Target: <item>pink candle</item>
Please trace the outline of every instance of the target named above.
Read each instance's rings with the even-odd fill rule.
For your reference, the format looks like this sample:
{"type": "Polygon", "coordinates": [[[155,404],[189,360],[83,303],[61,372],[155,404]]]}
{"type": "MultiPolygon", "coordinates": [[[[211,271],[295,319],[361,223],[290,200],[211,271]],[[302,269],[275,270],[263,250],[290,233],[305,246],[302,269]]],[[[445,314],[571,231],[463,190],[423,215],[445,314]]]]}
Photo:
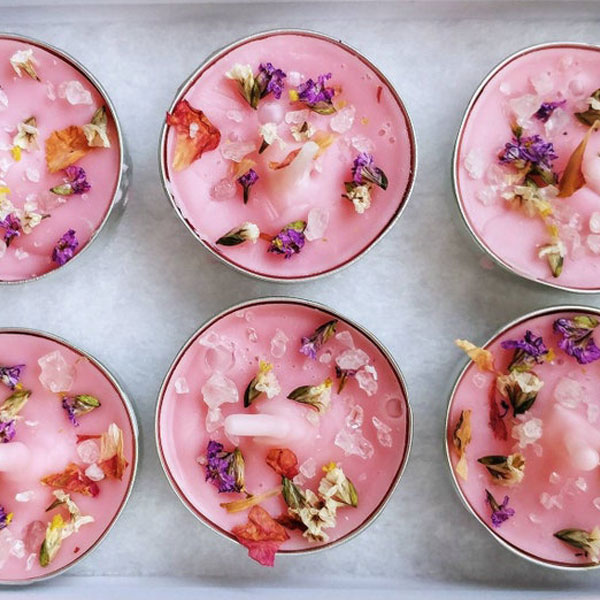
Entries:
{"type": "Polygon", "coordinates": [[[10,36],[0,36],[0,73],[2,84],[0,91],[0,280],[13,282],[33,279],[60,267],[82,251],[101,229],[115,205],[124,202],[122,195],[125,189],[123,142],[112,106],[105,93],[82,66],[61,52],[39,42],[10,36]]]}
{"type": "Polygon", "coordinates": [[[524,50],[512,56],[495,69],[476,93],[468,109],[457,141],[454,166],[455,186],[460,208],[468,228],[482,247],[508,269],[529,279],[574,291],[597,291],[600,287],[600,190],[600,135],[592,129],[600,108],[596,98],[600,73],[600,52],[597,46],[555,43],[524,50]]]}
{"type": "Polygon", "coordinates": [[[483,346],[484,350],[469,349],[477,364],[470,363],[461,373],[450,399],[447,420],[447,448],[454,479],[461,496],[475,516],[496,538],[521,555],[546,565],[579,568],[598,565],[600,556],[600,486],[598,471],[600,467],[600,406],[594,394],[600,375],[600,350],[596,345],[599,313],[597,309],[558,307],[539,311],[510,324],[483,346]]]}
{"type": "Polygon", "coordinates": [[[404,467],[410,441],[411,418],[401,375],[385,350],[364,331],[324,308],[288,298],[252,302],[232,309],[216,317],[193,336],[176,359],[163,384],[157,410],[157,438],[162,464],[177,494],[201,520],[220,533],[249,547],[250,555],[263,564],[272,564],[275,550],[285,553],[301,553],[336,544],[364,528],[385,505],[404,467]],[[324,506],[323,489],[332,487],[330,480],[339,482],[339,496],[334,494],[337,509],[323,514],[314,529],[308,530],[304,518],[314,506],[324,506]],[[272,538],[260,534],[254,547],[243,531],[246,522],[258,519],[272,538]],[[228,468],[229,478],[214,465],[219,457],[228,468]],[[238,458],[244,463],[240,473],[238,458]]]}
{"type": "Polygon", "coordinates": [[[306,278],[334,271],[358,258],[392,226],[406,202],[415,175],[415,141],[410,121],[401,100],[383,75],[359,53],[326,36],[300,31],[260,34],[231,45],[199,67],[175,98],[163,130],[161,159],[165,185],[173,204],[191,231],[208,249],[234,267],[263,278],[283,280],[306,278]]]}
{"type": "Polygon", "coordinates": [[[84,556],[102,540],[123,509],[133,485],[137,459],[137,429],[134,415],[125,394],[110,374],[90,356],[49,335],[25,330],[3,330],[0,334],[0,583],[32,582],[60,573],[84,556]]]}

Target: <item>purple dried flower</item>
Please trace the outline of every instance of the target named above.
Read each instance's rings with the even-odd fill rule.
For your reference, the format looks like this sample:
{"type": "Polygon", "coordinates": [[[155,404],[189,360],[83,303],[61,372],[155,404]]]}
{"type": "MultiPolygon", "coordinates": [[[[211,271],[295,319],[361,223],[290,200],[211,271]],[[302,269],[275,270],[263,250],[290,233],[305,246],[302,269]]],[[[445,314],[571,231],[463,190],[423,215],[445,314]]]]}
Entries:
{"type": "Polygon", "coordinates": [[[511,517],[515,515],[515,510],[511,508],[508,508],[509,497],[505,495],[502,504],[498,504],[492,494],[486,489],[486,499],[492,510],[491,519],[493,527],[498,528],[507,520],[511,517]]]}
{"type": "Polygon", "coordinates": [[[75,234],[76,233],[73,229],[69,229],[59,240],[53,249],[52,260],[61,266],[73,258],[75,251],[79,244],[75,234]]]}
{"type": "Polygon", "coordinates": [[[11,242],[16,238],[20,236],[22,231],[21,221],[17,216],[11,213],[2,220],[0,220],[0,228],[3,228],[5,231],[3,239],[6,244],[6,246],[10,246],[11,242]]]}
{"type": "Polygon", "coordinates": [[[244,204],[247,204],[249,197],[249,191],[250,187],[254,185],[258,181],[259,177],[254,169],[250,168],[247,172],[238,178],[237,181],[243,188],[243,198],[244,204]]]}
{"type": "Polygon", "coordinates": [[[215,485],[220,493],[241,492],[244,488],[244,459],[238,447],[232,452],[225,452],[221,443],[209,439],[207,448],[206,481],[209,481],[215,485]]]}
{"type": "Polygon", "coordinates": [[[388,180],[383,170],[375,166],[373,155],[366,153],[360,153],[355,159],[352,167],[353,183],[357,185],[363,185],[366,181],[377,185],[385,190],[388,185],[388,180]]]}
{"type": "Polygon", "coordinates": [[[76,417],[76,405],[74,397],[64,396],[62,400],[62,407],[67,413],[70,422],[75,426],[79,426],[79,423],[76,417]]]}
{"type": "Polygon", "coordinates": [[[553,113],[556,108],[566,105],[566,100],[560,100],[562,101],[550,102],[545,102],[541,104],[539,108],[534,115],[534,117],[541,121],[545,123],[549,120],[553,113]]]}
{"type": "Polygon", "coordinates": [[[531,163],[534,165],[540,165],[551,168],[553,160],[558,158],[554,151],[553,144],[545,141],[538,135],[526,137],[513,137],[512,141],[506,144],[504,151],[500,156],[500,161],[504,163],[513,163],[520,161],[531,163]]]}
{"type": "Polygon", "coordinates": [[[281,230],[271,241],[268,251],[279,254],[283,254],[286,259],[290,258],[295,254],[299,253],[305,244],[305,240],[304,231],[306,227],[306,222],[302,221],[296,221],[291,223],[281,230]]]}
{"type": "Polygon", "coordinates": [[[71,165],[65,168],[66,178],[65,183],[54,187],[50,189],[51,192],[60,195],[65,195],[82,194],[87,192],[91,189],[91,185],[86,178],[86,173],[84,169],[75,165],[71,165]]]}
{"type": "Polygon", "coordinates": [[[515,368],[524,369],[530,369],[535,363],[539,364],[544,361],[544,357],[548,354],[548,350],[543,341],[542,337],[535,337],[531,331],[527,330],[523,339],[519,340],[506,340],[501,343],[502,348],[507,349],[515,349],[515,354],[509,366],[509,371],[515,368]]]}
{"type": "Polygon", "coordinates": [[[0,530],[1,530],[7,527],[12,519],[12,513],[7,513],[4,507],[0,505],[0,530]]]}
{"type": "Polygon", "coordinates": [[[12,389],[16,389],[15,388],[20,379],[22,369],[26,366],[23,364],[10,367],[0,367],[0,380],[3,384],[12,389]]]}
{"type": "Polygon", "coordinates": [[[336,330],[338,320],[336,319],[327,322],[320,326],[309,336],[303,336],[301,339],[301,345],[300,352],[312,359],[316,359],[317,353],[324,344],[332,337],[336,330]]]}
{"type": "Polygon", "coordinates": [[[15,419],[7,421],[0,421],[0,443],[7,443],[11,441],[15,436],[16,432],[15,423],[15,419]]]}
{"type": "Polygon", "coordinates": [[[306,81],[297,87],[298,99],[314,111],[323,114],[330,114],[336,111],[332,103],[332,99],[335,94],[335,89],[326,86],[326,81],[330,79],[332,75],[331,73],[319,75],[316,82],[310,78],[306,81]]]}
{"type": "Polygon", "coordinates": [[[337,392],[338,394],[342,392],[346,384],[348,377],[356,377],[357,369],[343,369],[336,365],[335,368],[336,378],[340,379],[338,386],[337,392]]]}
{"type": "Polygon", "coordinates": [[[281,70],[276,68],[269,62],[259,64],[259,74],[255,77],[260,90],[260,96],[261,98],[265,96],[269,93],[273,93],[276,99],[280,99],[284,88],[284,80],[286,77],[286,73],[281,70]]]}
{"type": "Polygon", "coordinates": [[[595,318],[585,315],[578,315],[570,319],[566,318],[561,318],[556,320],[553,325],[554,332],[561,334],[562,338],[559,342],[559,347],[568,354],[576,359],[579,364],[587,364],[600,359],[600,349],[596,345],[592,335],[594,330],[599,323],[595,318]]]}

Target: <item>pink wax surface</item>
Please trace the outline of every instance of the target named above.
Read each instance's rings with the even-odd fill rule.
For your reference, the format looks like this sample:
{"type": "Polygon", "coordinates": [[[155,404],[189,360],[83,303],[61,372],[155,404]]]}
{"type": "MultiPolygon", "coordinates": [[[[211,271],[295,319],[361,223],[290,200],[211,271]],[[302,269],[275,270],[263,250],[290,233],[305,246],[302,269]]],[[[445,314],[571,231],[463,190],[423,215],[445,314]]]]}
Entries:
{"type": "MultiPolygon", "coordinates": [[[[120,392],[100,368],[73,349],[57,341],[33,334],[13,333],[0,333],[0,364],[6,366],[24,364],[21,381],[24,388],[32,391],[28,402],[20,413],[13,442],[23,442],[30,450],[33,459],[25,470],[14,472],[0,472],[0,504],[9,513],[14,513],[14,517],[8,528],[16,539],[23,539],[25,528],[33,521],[49,522],[57,510],[46,513],[45,509],[55,500],[53,489],[40,483],[41,477],[63,471],[71,461],[86,468],[77,452],[77,435],[103,434],[113,422],[124,432],[124,456],[129,463],[121,480],[105,479],[98,482],[100,492],[95,498],[75,493],[69,495],[84,515],[92,515],[96,521],[82,526],[80,530],[64,540],[54,560],[45,568],[40,566],[37,556],[28,571],[27,566],[28,550],[22,559],[11,555],[0,569],[0,582],[33,580],[59,571],[84,555],[97,543],[116,518],[132,485],[133,466],[136,460],[134,426],[120,392]],[[41,372],[38,359],[56,350],[60,351],[68,364],[75,367],[74,381],[70,394],[89,394],[99,399],[102,406],[79,418],[80,425],[76,427],[71,424],[58,396],[44,387],[38,378],[41,372]],[[28,502],[20,502],[15,499],[16,494],[32,490],[34,495],[28,502]]],[[[11,394],[11,390],[2,384],[2,401],[11,394]]]]}
{"type": "Polygon", "coordinates": [[[521,322],[493,339],[485,348],[493,353],[496,369],[505,373],[514,351],[501,348],[502,341],[522,339],[527,329],[542,337],[547,347],[554,350],[556,358],[535,367],[534,371],[544,383],[533,406],[524,414],[524,422],[536,417],[542,421],[542,437],[537,440],[538,450],[530,443],[523,450],[511,435],[512,427],[523,422],[512,417],[512,411],[504,418],[508,431],[508,441],[496,439],[489,425],[489,399],[491,388],[495,383],[495,374],[480,371],[471,363],[462,375],[451,400],[448,423],[447,440],[452,463],[455,468],[458,459],[452,441],[452,435],[462,410],[471,409],[472,441],[467,447],[468,477],[467,482],[455,473],[455,479],[465,500],[488,529],[511,546],[542,561],[572,566],[591,564],[579,551],[554,537],[555,532],[569,527],[590,531],[600,524],[600,510],[594,503],[600,496],[600,483],[597,467],[590,471],[577,470],[570,462],[562,437],[569,432],[600,450],[600,423],[594,415],[600,406],[594,394],[600,377],[600,361],[583,366],[557,346],[561,337],[552,330],[555,319],[575,316],[574,312],[554,312],[521,322]],[[477,462],[478,458],[490,455],[507,455],[519,451],[525,458],[525,475],[520,484],[510,487],[495,484],[484,466],[477,462]],[[574,408],[562,407],[555,398],[555,387],[565,376],[581,383],[584,399],[574,408]],[[491,510],[486,501],[485,489],[489,490],[500,504],[506,494],[510,498],[508,506],[515,510],[515,515],[494,529],[491,522],[491,510]],[[542,493],[557,497],[562,509],[554,505],[548,509],[541,502],[542,493]]]}
{"type": "MultiPolygon", "coordinates": [[[[188,100],[192,107],[202,110],[221,133],[221,144],[179,173],[171,168],[176,136],[171,126],[168,131],[165,159],[170,191],[184,218],[205,244],[234,265],[265,277],[296,278],[328,272],[350,262],[376,241],[391,224],[406,200],[414,175],[414,152],[412,136],[404,109],[382,78],[361,57],[329,40],[309,34],[273,34],[237,45],[212,61],[187,87],[181,98],[188,100]],[[289,83],[293,73],[300,74],[303,81],[330,71],[333,75],[328,84],[343,89],[334,102],[343,101],[356,109],[354,124],[348,132],[336,134],[336,140],[314,164],[308,180],[292,188],[286,195],[280,192],[273,181],[283,172],[269,170],[268,161],[282,161],[290,151],[302,146],[292,138],[285,114],[304,107],[290,101],[288,91],[296,88],[289,83]],[[267,252],[268,242],[261,239],[255,244],[248,242],[233,248],[214,244],[225,233],[247,221],[255,223],[264,234],[275,235],[290,222],[307,219],[308,212],[317,206],[329,211],[329,223],[323,238],[308,242],[300,253],[287,260],[281,255],[267,252]],[[255,142],[257,151],[261,143],[259,128],[264,122],[277,122],[279,135],[287,144],[283,150],[276,141],[263,153],[252,152],[249,157],[257,162],[255,169],[261,179],[251,188],[249,204],[243,205],[241,186],[235,182],[235,195],[226,199],[213,199],[210,189],[225,178],[232,181],[232,162],[220,153],[228,140],[255,142]],[[261,100],[257,111],[253,110],[239,93],[237,83],[224,75],[237,63],[251,66],[255,73],[263,62],[270,62],[288,74],[280,101],[270,94],[261,100]],[[357,214],[351,202],[342,197],[345,181],[351,181],[352,160],[359,154],[357,148],[367,148],[390,181],[386,191],[373,187],[371,207],[363,214],[357,214]]],[[[331,133],[330,122],[335,115],[320,115],[312,111],[308,119],[315,129],[331,133]]]]}
{"type": "Polygon", "coordinates": [[[27,198],[37,203],[40,214],[51,214],[29,234],[23,234],[12,242],[0,260],[0,280],[11,281],[27,280],[44,274],[58,267],[51,257],[54,246],[66,231],[73,229],[79,242],[78,253],[85,247],[105,220],[113,201],[120,172],[121,155],[118,136],[109,106],[92,82],[75,67],[59,56],[32,43],[9,39],[0,39],[0,85],[8,100],[7,108],[0,105],[0,185],[10,188],[8,198],[17,209],[22,208],[27,198]],[[48,190],[63,183],[64,172],[49,173],[45,158],[45,142],[52,132],[73,125],[81,126],[89,123],[95,111],[104,104],[107,108],[110,148],[94,148],[76,164],[85,170],[92,189],[83,195],[57,196],[48,190]],[[39,150],[22,150],[20,162],[14,160],[11,151],[18,124],[33,116],[37,119],[39,150]],[[32,49],[40,82],[25,75],[18,77],[8,60],[16,51],[32,49]],[[91,95],[92,104],[74,104],[59,96],[60,83],[78,80],[91,95]]]}
{"type": "MultiPolygon", "coordinates": [[[[546,125],[532,116],[524,126],[524,136],[538,134],[553,145],[558,158],[553,164],[553,170],[561,175],[570,157],[589,128],[577,120],[573,113],[587,109],[586,99],[600,86],[600,49],[567,44],[525,52],[504,65],[488,80],[471,108],[459,139],[455,170],[460,203],[468,224],[481,244],[501,262],[525,277],[578,290],[594,290],[600,288],[600,255],[587,241],[589,235],[596,235],[589,226],[591,214],[600,210],[600,187],[591,180],[571,197],[554,199],[555,215],[559,223],[560,235],[565,244],[567,253],[562,274],[557,278],[553,277],[545,258],[538,258],[539,247],[550,242],[546,226],[539,217],[529,217],[520,210],[511,208],[503,198],[490,167],[499,164],[498,155],[511,139],[511,122],[516,118],[508,103],[529,94],[536,98],[535,104],[565,100],[564,113],[557,112],[546,125]],[[481,175],[474,178],[464,164],[470,153],[474,160],[481,161],[481,175]],[[552,130],[552,122],[558,115],[565,120],[552,130]],[[537,87],[543,93],[537,93],[531,79],[541,82],[537,87]]],[[[597,169],[600,133],[593,133],[586,149],[584,169],[597,169]]]]}
{"type": "MultiPolygon", "coordinates": [[[[264,461],[270,448],[289,448],[296,454],[300,465],[312,457],[316,463],[316,473],[299,486],[316,491],[323,475],[322,466],[332,461],[338,463],[358,490],[358,508],[344,507],[338,510],[336,528],[323,530],[330,536],[329,543],[342,539],[358,529],[385,501],[406,460],[410,422],[407,403],[401,382],[385,356],[369,338],[347,323],[340,321],[336,332],[349,332],[356,346],[368,354],[378,374],[378,391],[370,398],[351,377],[340,395],[336,394],[335,357],[346,348],[336,337],[329,340],[314,361],[299,352],[301,336],[309,335],[319,326],[332,319],[332,315],[320,309],[285,301],[254,305],[227,313],[194,337],[170,373],[159,403],[157,423],[159,448],[170,479],[193,512],[210,525],[231,538],[231,528],[247,521],[247,511],[229,514],[218,504],[242,498],[241,494],[219,492],[213,484],[205,481],[205,469],[196,460],[205,455],[209,438],[223,443],[226,450],[234,449],[221,428],[209,435],[205,426],[207,410],[200,390],[213,371],[206,362],[207,349],[198,340],[215,333],[235,343],[235,362],[224,374],[235,382],[239,395],[238,403],[222,405],[224,415],[261,413],[283,415],[293,420],[294,427],[306,431],[300,439],[269,444],[251,437],[240,438],[240,447],[246,463],[246,488],[254,494],[279,486],[281,479],[264,461]],[[337,433],[345,427],[345,420],[354,403],[365,409],[362,433],[374,449],[371,459],[347,454],[333,443],[337,433]],[[327,377],[334,379],[331,406],[316,426],[305,418],[312,409],[286,398],[290,391],[301,385],[319,385],[327,377]],[[272,362],[282,392],[272,399],[262,396],[246,410],[243,405],[244,390],[255,375],[260,358],[272,362]],[[375,415],[391,428],[392,447],[380,445],[372,419],[375,415]],[[280,359],[271,354],[271,341],[278,328],[289,338],[286,352],[280,359]],[[190,393],[178,394],[174,385],[182,377],[187,383],[190,393]],[[330,351],[332,358],[328,364],[318,359],[330,351]],[[255,342],[249,340],[249,329],[256,331],[258,338],[255,342]]],[[[280,552],[308,550],[323,544],[307,541],[299,531],[288,531],[291,538],[282,545],[280,552]]],[[[280,495],[260,504],[275,518],[286,512],[286,503],[280,495]]]]}

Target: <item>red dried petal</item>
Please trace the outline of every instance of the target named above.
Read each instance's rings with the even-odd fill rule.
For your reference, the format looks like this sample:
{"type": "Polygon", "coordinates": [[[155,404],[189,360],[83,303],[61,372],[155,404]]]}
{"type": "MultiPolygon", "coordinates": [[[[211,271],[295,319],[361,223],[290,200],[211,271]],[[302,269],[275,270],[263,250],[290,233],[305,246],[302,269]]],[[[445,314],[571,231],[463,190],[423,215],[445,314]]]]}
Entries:
{"type": "Polygon", "coordinates": [[[274,566],[275,555],[282,543],[290,538],[284,527],[272,518],[266,510],[259,506],[255,506],[249,511],[248,518],[248,522],[244,525],[235,526],[232,530],[233,534],[241,544],[248,548],[250,558],[255,560],[264,566],[274,566]]]}
{"type": "Polygon", "coordinates": [[[128,465],[127,460],[121,455],[117,454],[108,459],[100,461],[98,465],[102,470],[107,478],[121,480],[123,476],[124,472],[128,465]]]}
{"type": "Polygon", "coordinates": [[[74,463],[70,463],[65,470],[61,473],[52,474],[42,478],[41,483],[57,489],[62,489],[67,492],[79,493],[86,496],[96,497],[100,491],[97,484],[86,476],[82,468],[78,465],[74,463]]]}
{"type": "Polygon", "coordinates": [[[98,434],[78,434],[77,437],[77,444],[82,443],[80,442],[86,441],[92,439],[100,439],[102,435],[98,434]]]}
{"type": "Polygon", "coordinates": [[[500,414],[500,410],[496,398],[496,382],[493,380],[489,396],[489,425],[493,432],[495,437],[500,440],[506,440],[508,436],[507,428],[505,423],[500,414]]]}
{"type": "Polygon", "coordinates": [[[193,162],[201,157],[204,152],[216,149],[220,141],[221,135],[218,129],[213,125],[202,111],[193,108],[187,100],[181,100],[171,114],[167,113],[166,121],[168,125],[175,128],[177,135],[173,167],[177,171],[183,170],[193,162]],[[197,126],[194,137],[190,137],[190,127],[193,124],[197,126]]]}
{"type": "Polygon", "coordinates": [[[278,170],[284,168],[288,166],[293,162],[300,152],[302,148],[300,148],[290,152],[284,159],[284,160],[280,162],[274,161],[269,161],[269,168],[273,170],[278,170]]]}
{"type": "Polygon", "coordinates": [[[280,475],[284,476],[289,479],[293,479],[299,472],[298,465],[298,460],[294,452],[288,449],[278,449],[276,448],[269,451],[266,458],[266,463],[280,475]]]}

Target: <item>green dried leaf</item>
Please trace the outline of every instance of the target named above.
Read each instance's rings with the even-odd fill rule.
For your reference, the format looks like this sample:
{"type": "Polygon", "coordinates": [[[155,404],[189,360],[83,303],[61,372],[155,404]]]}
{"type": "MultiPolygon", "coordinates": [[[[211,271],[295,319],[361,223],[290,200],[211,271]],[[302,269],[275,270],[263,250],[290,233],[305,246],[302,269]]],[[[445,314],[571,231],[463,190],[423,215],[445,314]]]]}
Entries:
{"type": "MultiPolygon", "coordinates": [[[[600,120],[600,110],[593,109],[590,105],[587,110],[582,112],[576,112],[575,115],[578,120],[584,124],[589,126],[593,126],[596,121],[600,120]]],[[[592,94],[591,98],[597,101],[600,101],[600,88],[592,94]]]]}
{"type": "Polygon", "coordinates": [[[17,389],[12,395],[8,397],[0,407],[0,421],[4,422],[15,418],[25,405],[31,395],[31,391],[24,389],[17,389]]]}
{"type": "Polygon", "coordinates": [[[283,497],[286,503],[290,508],[298,510],[304,506],[306,501],[305,497],[301,490],[289,479],[283,475],[282,480],[282,491],[283,497]]]}

